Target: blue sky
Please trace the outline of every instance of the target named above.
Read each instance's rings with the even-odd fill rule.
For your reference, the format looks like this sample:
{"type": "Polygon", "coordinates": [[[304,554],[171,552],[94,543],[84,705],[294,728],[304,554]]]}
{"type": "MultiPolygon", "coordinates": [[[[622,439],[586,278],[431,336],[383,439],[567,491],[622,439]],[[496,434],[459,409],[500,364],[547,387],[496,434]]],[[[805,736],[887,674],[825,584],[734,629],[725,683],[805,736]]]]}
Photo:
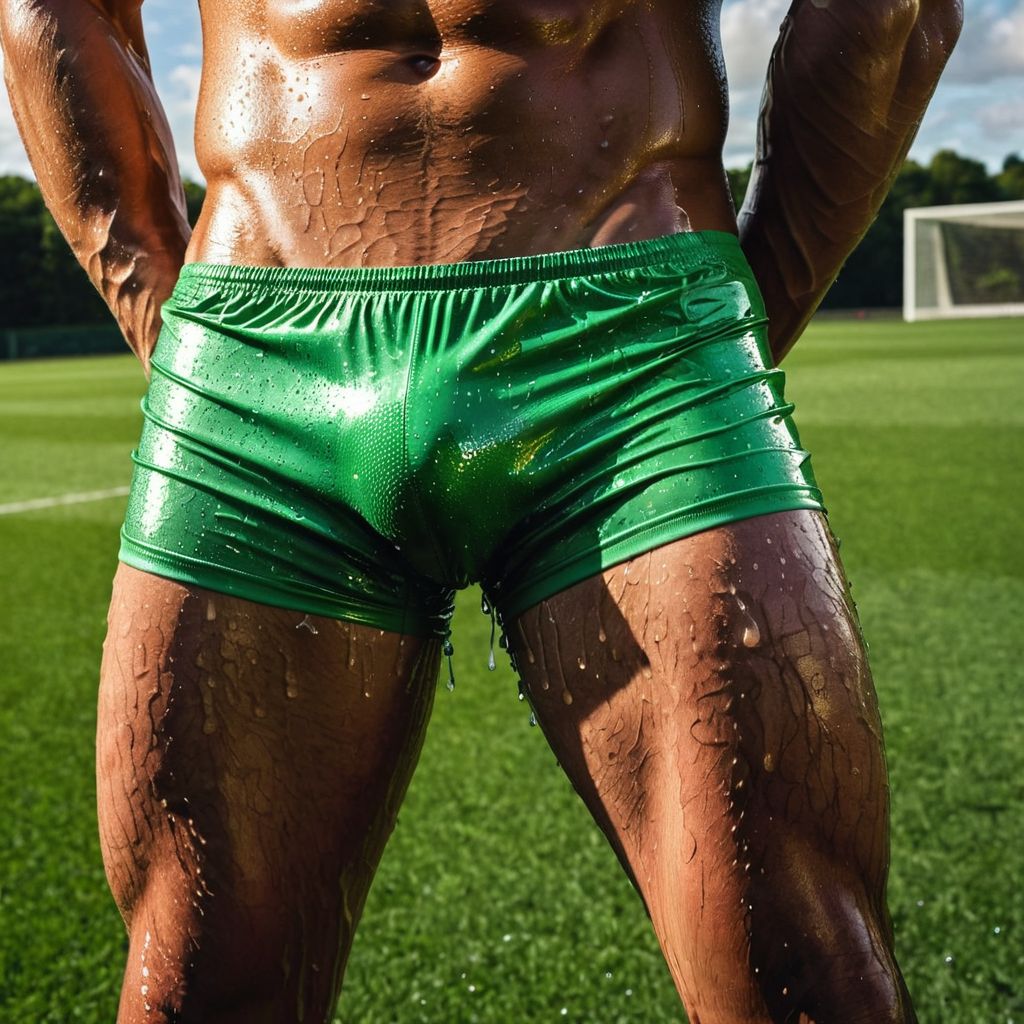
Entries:
{"type": "MultiPolygon", "coordinates": [[[[925,161],[937,150],[948,146],[984,162],[995,171],[1009,152],[1024,152],[1024,0],[965,0],[966,20],[962,38],[932,102],[911,155],[925,161]]],[[[192,126],[199,75],[201,43],[197,6],[187,0],[144,0],[143,15],[158,88],[174,131],[181,167],[186,175],[201,181],[193,150],[192,126]]],[[[725,154],[727,167],[747,164],[753,152],[757,107],[770,49],[790,0],[725,0],[723,11],[723,39],[729,71],[732,118],[725,154]]],[[[6,96],[0,96],[0,173],[31,173],[16,132],[6,96]]]]}

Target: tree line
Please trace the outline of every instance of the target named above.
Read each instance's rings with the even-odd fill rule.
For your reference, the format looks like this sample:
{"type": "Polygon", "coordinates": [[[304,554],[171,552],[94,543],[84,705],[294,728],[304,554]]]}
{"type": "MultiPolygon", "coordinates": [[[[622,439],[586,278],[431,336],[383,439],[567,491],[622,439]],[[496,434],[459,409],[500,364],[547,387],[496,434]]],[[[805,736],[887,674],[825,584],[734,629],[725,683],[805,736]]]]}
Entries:
{"type": "MultiPolygon", "coordinates": [[[[77,262],[44,203],[36,182],[19,176],[3,175],[0,179],[0,330],[28,327],[55,327],[113,323],[108,309],[77,262]]],[[[190,223],[194,224],[205,196],[205,188],[192,182],[185,182],[185,193],[190,223]]]]}
{"type": "MultiPolygon", "coordinates": [[[[909,161],[904,165],[876,220],[844,268],[823,305],[834,309],[900,306],[902,299],[902,275],[903,209],[910,207],[1024,199],[1024,159],[1015,153],[1006,158],[999,173],[990,174],[984,164],[949,150],[938,151],[927,165],[909,161]]],[[[37,185],[24,177],[0,175],[0,329],[40,326],[82,325],[110,322],[107,309],[78,265],[42,201],[37,185]]],[[[190,221],[194,224],[206,193],[201,185],[186,181],[186,197],[190,221]]],[[[750,174],[750,167],[727,172],[737,205],[742,202],[750,174]]]]}

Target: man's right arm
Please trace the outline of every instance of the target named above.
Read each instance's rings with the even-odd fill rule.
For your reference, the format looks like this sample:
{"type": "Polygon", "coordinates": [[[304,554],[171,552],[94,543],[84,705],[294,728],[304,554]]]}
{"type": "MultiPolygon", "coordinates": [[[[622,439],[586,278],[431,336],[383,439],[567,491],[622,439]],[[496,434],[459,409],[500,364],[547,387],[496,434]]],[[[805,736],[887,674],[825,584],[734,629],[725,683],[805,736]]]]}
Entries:
{"type": "Polygon", "coordinates": [[[769,335],[774,358],[780,361],[799,336],[852,250],[870,227],[903,162],[962,24],[962,0],[793,0],[771,59],[761,110],[756,158],[739,221],[741,243],[762,291],[769,316],[769,335]]]}
{"type": "Polygon", "coordinates": [[[44,199],[78,259],[112,311],[128,343],[146,368],[160,328],[159,308],[174,286],[190,233],[170,129],[156,94],[142,31],[140,0],[0,0],[0,40],[3,46],[5,78],[17,122],[44,199]]]}

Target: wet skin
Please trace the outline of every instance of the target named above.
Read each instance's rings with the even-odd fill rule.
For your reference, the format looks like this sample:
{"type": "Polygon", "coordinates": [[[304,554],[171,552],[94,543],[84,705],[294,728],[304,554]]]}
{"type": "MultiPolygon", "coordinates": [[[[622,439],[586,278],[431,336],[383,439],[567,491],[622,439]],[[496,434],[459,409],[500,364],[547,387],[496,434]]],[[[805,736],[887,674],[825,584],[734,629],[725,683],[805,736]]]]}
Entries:
{"type": "MultiPolygon", "coordinates": [[[[859,631],[833,541],[819,513],[786,511],[678,540],[541,602],[509,627],[510,645],[551,748],[636,883],[646,905],[692,1024],[786,1021],[879,1023],[915,1019],[895,962],[885,901],[888,795],[877,706],[859,631]]],[[[115,581],[100,689],[97,778],[101,838],[110,885],[131,933],[118,1021],[286,1022],[301,999],[307,1020],[328,1020],[365,897],[421,746],[437,677],[439,643],[259,605],[166,581],[122,565],[115,581]]]]}
{"type": "MultiPolygon", "coordinates": [[[[662,0],[206,0],[197,154],[210,188],[201,220],[190,238],[169,131],[153,89],[137,0],[0,0],[0,27],[13,106],[48,205],[145,366],[160,327],[159,311],[184,259],[272,265],[351,266],[457,261],[628,241],[691,228],[737,230],[720,157],[726,117],[717,2],[662,0]]],[[[909,1021],[914,1015],[894,961],[884,895],[887,855],[887,792],[875,698],[834,545],[819,514],[790,511],[687,537],[554,596],[507,625],[519,666],[555,753],[640,889],[692,1024],[909,1021]]],[[[328,1019],[363,902],[421,744],[438,667],[438,643],[256,605],[120,567],[115,582],[100,690],[97,779],[101,836],[108,878],[131,935],[118,1021],[286,1022],[328,1019]]],[[[769,70],[755,175],[739,221],[740,238],[766,296],[775,355],[786,352],[884,197],[961,25],[958,0],[795,0],[769,70]]]]}
{"type": "Polygon", "coordinates": [[[625,0],[405,3],[218,0],[204,5],[207,58],[199,110],[198,156],[210,184],[210,197],[185,258],[240,263],[352,266],[433,263],[543,252],[665,234],[693,226],[735,231],[735,219],[719,157],[726,124],[726,96],[716,36],[718,5],[714,2],[641,4],[625,0]]]}

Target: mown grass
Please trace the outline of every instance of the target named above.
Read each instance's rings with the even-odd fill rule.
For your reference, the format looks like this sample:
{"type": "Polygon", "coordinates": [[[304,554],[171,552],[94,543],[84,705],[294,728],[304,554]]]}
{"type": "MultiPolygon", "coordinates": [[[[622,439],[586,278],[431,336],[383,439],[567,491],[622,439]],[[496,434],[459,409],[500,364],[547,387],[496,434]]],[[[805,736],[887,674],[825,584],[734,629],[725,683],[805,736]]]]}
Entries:
{"type": "MultiPolygon", "coordinates": [[[[1024,712],[1019,655],[1024,589],[1024,548],[1019,539],[1024,327],[1019,320],[967,324],[831,323],[815,325],[788,362],[791,395],[853,579],[885,717],[893,791],[893,863],[890,896],[902,962],[924,1024],[1024,1024],[1024,909],[1020,847],[1024,832],[1024,712]]],[[[457,689],[439,693],[424,755],[368,903],[336,1019],[343,1024],[572,1021],[602,1024],[679,1022],[683,1016],[642,907],[518,701],[508,666],[487,672],[488,625],[470,592],[460,601],[455,633],[457,689]]],[[[112,1021],[126,943],[103,878],[94,818],[95,679],[123,500],[116,499],[0,518],[0,818],[0,1022],[112,1021]]],[[[142,379],[127,356],[0,366],[0,503],[126,483],[142,379]]]]}

